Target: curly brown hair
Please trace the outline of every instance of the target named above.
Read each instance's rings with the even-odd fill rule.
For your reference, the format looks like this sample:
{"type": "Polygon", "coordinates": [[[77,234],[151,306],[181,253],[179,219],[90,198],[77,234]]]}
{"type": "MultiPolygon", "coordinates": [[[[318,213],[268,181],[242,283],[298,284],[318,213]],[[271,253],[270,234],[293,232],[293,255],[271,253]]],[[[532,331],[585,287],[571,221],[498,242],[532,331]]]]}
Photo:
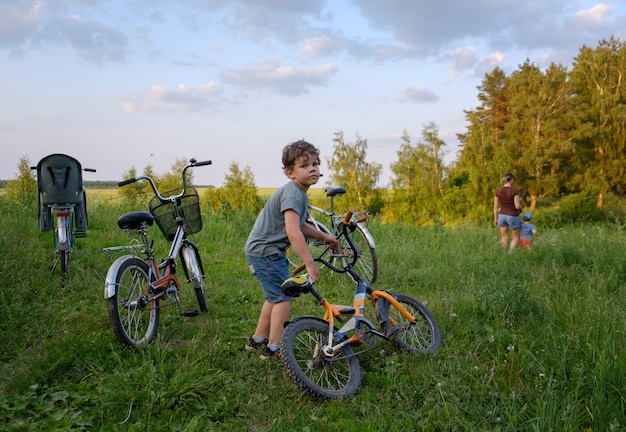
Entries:
{"type": "Polygon", "coordinates": [[[320,160],[320,151],[312,144],[304,140],[298,140],[284,147],[282,154],[283,169],[292,168],[299,158],[303,157],[305,162],[307,162],[312,158],[316,159],[319,164],[320,160]]]}

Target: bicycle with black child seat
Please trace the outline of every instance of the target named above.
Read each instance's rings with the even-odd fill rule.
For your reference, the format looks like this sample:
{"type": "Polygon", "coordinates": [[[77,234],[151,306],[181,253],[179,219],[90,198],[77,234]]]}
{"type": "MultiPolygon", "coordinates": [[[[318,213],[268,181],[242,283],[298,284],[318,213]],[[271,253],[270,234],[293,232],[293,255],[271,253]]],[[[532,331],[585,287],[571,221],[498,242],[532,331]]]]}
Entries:
{"type": "MultiPolygon", "coordinates": [[[[373,236],[366,226],[369,215],[368,211],[352,212],[352,220],[357,224],[352,237],[354,249],[342,238],[339,244],[329,252],[328,260],[332,263],[337,263],[343,266],[345,262],[350,260],[352,256],[358,256],[354,268],[370,283],[374,283],[378,276],[378,266],[375,242],[373,236]]],[[[305,222],[319,230],[337,236],[345,214],[336,215],[334,210],[335,206],[334,200],[336,196],[342,195],[347,191],[342,187],[327,187],[323,189],[330,202],[330,211],[313,205],[309,205],[309,211],[305,222]],[[329,222],[329,227],[315,218],[312,211],[328,218],[329,222]]],[[[327,248],[324,242],[306,237],[307,244],[313,256],[317,256],[327,248]]],[[[297,254],[289,246],[287,253],[290,264],[295,268],[302,264],[297,254]]]]}
{"type": "Polygon", "coordinates": [[[81,164],[77,159],[65,154],[56,153],[48,155],[40,160],[36,166],[30,166],[31,170],[36,170],[38,189],[38,219],[40,231],[53,231],[55,251],[55,258],[51,269],[52,273],[60,265],[62,283],[65,283],[69,277],[69,264],[71,255],[73,251],[75,238],[85,237],[88,228],[86,198],[86,194],[83,184],[82,171],[91,172],[97,172],[92,168],[83,168],[81,164]]]}
{"type": "MultiPolygon", "coordinates": [[[[313,316],[300,316],[287,321],[280,342],[281,358],[288,374],[301,388],[314,397],[333,399],[345,398],[354,395],[361,385],[361,371],[357,356],[377,345],[380,339],[388,340],[401,349],[409,352],[427,354],[436,352],[441,347],[441,333],[434,317],[424,304],[407,294],[375,289],[354,270],[358,256],[353,256],[341,266],[335,266],[326,256],[328,249],[314,259],[335,272],[348,274],[356,284],[353,305],[349,306],[330,303],[325,297],[316,290],[307,275],[294,276],[282,283],[282,290],[287,295],[296,297],[310,292],[325,311],[323,319],[313,316]],[[367,297],[375,309],[378,326],[364,316],[367,297]]],[[[353,248],[352,235],[357,225],[348,212],[341,223],[338,237],[342,237],[353,248]]],[[[294,274],[304,270],[303,265],[294,270],[294,274]]]]}
{"type": "Polygon", "coordinates": [[[104,248],[105,252],[126,251],[131,252],[116,259],[109,268],[104,287],[104,295],[107,300],[109,320],[117,340],[125,346],[136,348],[148,346],[156,336],[160,318],[161,301],[168,306],[178,304],[179,315],[189,317],[196,316],[200,313],[197,309],[185,310],[181,308],[179,294],[181,286],[177,273],[177,256],[181,261],[187,283],[192,283],[200,310],[205,313],[208,309],[203,282],[205,275],[198,249],[188,236],[202,230],[202,223],[197,189],[187,185],[186,171],[190,168],[211,165],[212,161],[197,161],[192,158],[182,171],[182,187],[162,195],[151,177],[142,175],[119,182],[117,186],[122,187],[141,180],[147,181],[156,195],[149,202],[149,212],[130,212],[119,217],[117,225],[128,234],[135,234],[140,238],[129,245],[104,248]],[[162,233],[171,244],[168,255],[161,263],[157,263],[153,249],[153,240],[148,239],[148,228],[156,222],[162,233]]]}

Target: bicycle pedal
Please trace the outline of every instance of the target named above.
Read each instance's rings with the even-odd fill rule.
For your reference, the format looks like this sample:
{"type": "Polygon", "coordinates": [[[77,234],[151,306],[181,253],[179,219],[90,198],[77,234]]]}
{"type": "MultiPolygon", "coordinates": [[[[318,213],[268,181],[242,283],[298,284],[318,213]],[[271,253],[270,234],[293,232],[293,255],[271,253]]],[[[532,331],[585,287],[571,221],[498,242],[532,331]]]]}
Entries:
{"type": "Polygon", "coordinates": [[[74,237],[79,238],[83,238],[87,236],[87,233],[84,231],[77,231],[74,233],[74,237]]]}
{"type": "Polygon", "coordinates": [[[401,330],[401,326],[399,325],[395,325],[386,333],[385,337],[388,339],[392,339],[396,337],[399,334],[401,330]]]}
{"type": "Polygon", "coordinates": [[[197,310],[193,309],[191,310],[187,310],[181,311],[181,315],[185,317],[195,317],[199,315],[201,313],[197,310]]]}

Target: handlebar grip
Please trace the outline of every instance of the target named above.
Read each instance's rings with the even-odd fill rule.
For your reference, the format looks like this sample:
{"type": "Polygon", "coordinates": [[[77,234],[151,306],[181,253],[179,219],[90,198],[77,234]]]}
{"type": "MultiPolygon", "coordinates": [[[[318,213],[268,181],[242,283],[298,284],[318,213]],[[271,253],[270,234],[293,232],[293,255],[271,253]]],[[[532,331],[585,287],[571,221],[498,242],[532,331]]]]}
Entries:
{"type": "Polygon", "coordinates": [[[135,178],[129,178],[131,179],[127,179],[120,182],[118,182],[118,187],[122,187],[129,184],[134,182],[138,180],[135,178]]]}
{"type": "Polygon", "coordinates": [[[342,222],[345,225],[349,225],[353,214],[353,210],[351,209],[347,211],[344,218],[342,222]]]}
{"type": "Polygon", "coordinates": [[[200,166],[211,165],[212,163],[212,161],[210,160],[205,160],[207,161],[202,161],[196,162],[192,165],[197,167],[200,166]]]}
{"type": "Polygon", "coordinates": [[[306,267],[306,265],[305,264],[301,264],[301,265],[295,268],[292,272],[293,275],[295,275],[299,273],[305,269],[306,267]]]}
{"type": "Polygon", "coordinates": [[[84,171],[91,172],[96,172],[96,169],[90,168],[83,168],[84,171]]]}

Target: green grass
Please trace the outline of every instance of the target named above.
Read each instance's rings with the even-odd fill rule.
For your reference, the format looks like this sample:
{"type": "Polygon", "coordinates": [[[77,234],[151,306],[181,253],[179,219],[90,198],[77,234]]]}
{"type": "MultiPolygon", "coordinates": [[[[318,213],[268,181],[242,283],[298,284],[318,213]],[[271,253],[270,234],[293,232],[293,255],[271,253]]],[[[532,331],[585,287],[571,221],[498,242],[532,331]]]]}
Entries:
{"type": "MultiPolygon", "coordinates": [[[[173,307],[162,312],[158,338],[147,349],[137,352],[121,348],[109,326],[103,294],[104,279],[111,259],[101,248],[127,242],[125,234],[117,228],[116,219],[126,209],[112,197],[90,197],[88,237],[77,240],[70,267],[72,279],[62,288],[58,272],[51,275],[52,234],[38,232],[36,202],[17,204],[0,197],[3,284],[0,299],[0,427],[12,431],[43,430],[170,431],[244,430],[259,431],[363,430],[488,431],[605,431],[626,429],[626,367],[624,347],[626,339],[626,261],[625,232],[612,226],[580,225],[558,230],[540,230],[534,249],[509,255],[500,250],[497,230],[477,227],[413,228],[371,222],[370,229],[376,238],[380,269],[378,287],[407,292],[424,301],[438,320],[445,343],[435,356],[419,356],[401,353],[385,342],[360,358],[364,379],[358,395],[343,401],[322,401],[309,398],[288,379],[279,361],[263,361],[241,349],[255,326],[262,299],[261,290],[246,268],[242,247],[256,215],[204,216],[204,230],[196,236],[208,275],[206,282],[210,311],[196,318],[180,318],[173,307]]],[[[317,288],[337,303],[351,303],[352,287],[345,278],[324,274],[317,288]]],[[[310,295],[295,301],[292,314],[321,314],[310,295]]],[[[185,286],[182,307],[194,307],[193,291],[185,286]]],[[[158,256],[165,255],[167,244],[156,236],[158,256]]]]}

